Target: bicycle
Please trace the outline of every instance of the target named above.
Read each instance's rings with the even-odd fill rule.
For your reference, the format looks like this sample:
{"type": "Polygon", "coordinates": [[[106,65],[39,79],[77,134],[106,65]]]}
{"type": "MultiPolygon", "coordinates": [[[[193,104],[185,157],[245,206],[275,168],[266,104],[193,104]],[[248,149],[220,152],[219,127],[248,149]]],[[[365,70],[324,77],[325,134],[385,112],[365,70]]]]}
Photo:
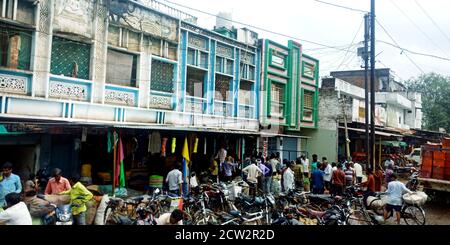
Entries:
{"type": "MultiPolygon", "coordinates": [[[[410,204],[406,202],[403,202],[400,213],[400,217],[404,220],[407,225],[426,225],[426,217],[424,209],[418,205],[414,204],[410,204]]],[[[379,216],[384,215],[384,211],[385,205],[379,208],[367,209],[362,203],[360,203],[361,207],[360,211],[362,211],[364,217],[366,222],[369,221],[373,224],[380,224],[384,223],[384,217],[382,222],[379,216]]],[[[382,202],[381,197],[383,195],[386,193],[377,193],[375,198],[367,205],[370,208],[374,202],[382,202]]],[[[388,218],[392,217],[394,212],[392,211],[388,213],[388,218]]]]}

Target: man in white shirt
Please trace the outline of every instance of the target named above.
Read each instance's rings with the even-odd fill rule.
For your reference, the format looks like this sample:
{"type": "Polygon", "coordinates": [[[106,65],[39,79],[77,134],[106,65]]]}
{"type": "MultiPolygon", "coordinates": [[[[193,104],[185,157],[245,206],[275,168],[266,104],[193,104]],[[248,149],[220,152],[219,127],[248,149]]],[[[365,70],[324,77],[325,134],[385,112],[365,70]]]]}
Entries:
{"type": "Polygon", "coordinates": [[[355,162],[353,166],[356,176],[356,179],[358,184],[362,183],[363,171],[362,167],[359,163],[355,162]]]}
{"type": "Polygon", "coordinates": [[[0,213],[0,224],[13,225],[32,225],[32,219],[29,211],[25,203],[20,201],[22,197],[17,193],[10,193],[5,196],[5,198],[7,205],[7,209],[0,213]]]}
{"type": "Polygon", "coordinates": [[[395,164],[391,157],[387,157],[389,158],[385,161],[384,167],[385,165],[385,169],[387,169],[389,165],[395,166],[393,165],[395,164]]]}
{"type": "Polygon", "coordinates": [[[387,192],[386,190],[387,198],[386,205],[384,211],[384,218],[385,222],[387,220],[390,213],[391,212],[395,211],[397,220],[397,224],[400,224],[401,214],[400,214],[403,202],[403,194],[408,193],[414,193],[408,189],[403,183],[397,180],[397,175],[392,173],[391,177],[391,181],[388,185],[387,192]]]}
{"type": "Polygon", "coordinates": [[[274,173],[275,173],[281,170],[281,166],[280,163],[277,159],[275,154],[271,154],[270,161],[269,161],[272,167],[273,174],[274,173]]]}
{"type": "Polygon", "coordinates": [[[169,193],[170,193],[177,196],[181,196],[183,195],[182,190],[183,179],[181,171],[179,170],[180,166],[180,164],[178,164],[176,168],[169,172],[166,178],[166,183],[168,184],[169,188],[169,193]]]}
{"type": "Polygon", "coordinates": [[[303,154],[301,157],[301,163],[303,167],[303,172],[305,177],[309,177],[309,161],[303,154]]]}
{"type": "Polygon", "coordinates": [[[223,164],[225,162],[227,155],[227,151],[223,145],[219,150],[216,157],[217,158],[219,159],[219,164],[223,164]]]}
{"type": "Polygon", "coordinates": [[[293,164],[291,163],[290,162],[288,168],[284,171],[283,176],[283,184],[284,192],[288,194],[289,190],[295,189],[295,178],[294,173],[292,169],[293,168],[293,164]]]}
{"type": "Polygon", "coordinates": [[[245,167],[242,171],[247,174],[247,181],[252,190],[253,193],[251,194],[256,194],[256,190],[258,181],[258,175],[263,174],[262,170],[253,162],[249,166],[245,167]]]}
{"type": "Polygon", "coordinates": [[[324,161],[323,159],[324,169],[324,173],[325,173],[324,177],[325,187],[328,191],[331,191],[331,183],[332,171],[333,173],[332,166],[326,161],[326,157],[324,161]]]}
{"type": "Polygon", "coordinates": [[[159,225],[183,225],[183,211],[179,210],[180,209],[176,209],[171,213],[167,213],[163,214],[156,220],[156,224],[159,225]]]}

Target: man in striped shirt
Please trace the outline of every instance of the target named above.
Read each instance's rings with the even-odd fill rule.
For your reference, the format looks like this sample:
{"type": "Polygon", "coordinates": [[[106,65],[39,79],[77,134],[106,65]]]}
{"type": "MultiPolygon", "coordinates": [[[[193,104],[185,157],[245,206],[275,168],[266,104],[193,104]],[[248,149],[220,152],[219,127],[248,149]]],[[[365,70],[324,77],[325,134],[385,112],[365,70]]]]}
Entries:
{"type": "Polygon", "coordinates": [[[346,186],[352,186],[355,182],[355,172],[352,165],[353,165],[353,162],[349,162],[345,171],[346,186]]]}

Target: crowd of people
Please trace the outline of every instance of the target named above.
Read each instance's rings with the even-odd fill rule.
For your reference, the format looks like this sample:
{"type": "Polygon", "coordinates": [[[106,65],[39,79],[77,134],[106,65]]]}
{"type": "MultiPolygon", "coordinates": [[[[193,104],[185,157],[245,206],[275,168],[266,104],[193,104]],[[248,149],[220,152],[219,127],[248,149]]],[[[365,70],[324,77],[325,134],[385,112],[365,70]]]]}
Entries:
{"type": "MultiPolygon", "coordinates": [[[[215,182],[228,182],[237,176],[241,176],[249,185],[251,195],[257,195],[258,189],[267,194],[277,195],[282,192],[286,193],[294,189],[301,189],[317,194],[343,195],[346,187],[359,184],[367,188],[364,199],[384,189],[393,195],[405,192],[405,187],[397,183],[390,185],[391,181],[396,179],[391,158],[386,161],[385,170],[378,168],[374,170],[366,167],[366,179],[363,183],[363,167],[358,163],[344,161],[340,163],[333,162],[329,164],[326,157],[322,157],[320,162],[317,155],[313,153],[311,162],[304,154],[294,161],[281,160],[279,152],[273,153],[268,157],[263,157],[262,153],[247,155],[242,162],[237,162],[228,154],[223,146],[216,154],[212,156],[209,168],[209,179],[215,182]]],[[[40,220],[52,210],[51,204],[44,199],[37,197],[41,189],[35,176],[31,176],[22,189],[22,184],[19,176],[13,174],[13,165],[8,162],[2,165],[2,173],[0,177],[0,224],[33,224],[36,217],[40,220]]],[[[46,195],[70,195],[74,224],[85,225],[86,203],[93,198],[93,194],[79,181],[79,176],[74,176],[69,179],[62,176],[62,170],[55,168],[43,192],[46,195]]],[[[149,190],[164,187],[174,196],[183,196],[183,178],[181,164],[177,163],[165,177],[159,176],[150,176],[149,190]]],[[[199,186],[200,182],[196,173],[192,172],[188,180],[189,192],[199,192],[199,186]]],[[[176,212],[161,217],[159,223],[170,223],[175,224],[179,222],[180,214],[176,212]]],[[[387,207],[397,212],[398,206],[398,198],[387,207]]]]}
{"type": "MultiPolygon", "coordinates": [[[[35,175],[31,175],[28,181],[25,182],[23,186],[20,177],[13,173],[13,163],[7,162],[2,165],[2,173],[0,176],[0,224],[13,225],[23,225],[42,224],[42,222],[54,209],[53,205],[48,201],[38,196],[40,189],[39,183],[35,175]]],[[[79,175],[75,175],[68,179],[62,176],[62,171],[56,167],[44,190],[44,195],[69,195],[71,204],[73,217],[73,223],[76,225],[86,225],[86,203],[92,199],[93,195],[80,181],[79,175]]]]}

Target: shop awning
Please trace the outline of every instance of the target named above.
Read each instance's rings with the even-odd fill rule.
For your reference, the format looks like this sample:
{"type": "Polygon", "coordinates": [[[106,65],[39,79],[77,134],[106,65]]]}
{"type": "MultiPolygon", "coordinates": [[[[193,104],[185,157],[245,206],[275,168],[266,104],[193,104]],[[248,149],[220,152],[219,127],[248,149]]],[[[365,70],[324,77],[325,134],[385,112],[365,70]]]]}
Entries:
{"type": "Polygon", "coordinates": [[[309,139],[312,137],[305,136],[291,135],[281,134],[273,133],[269,133],[261,132],[260,135],[262,137],[281,137],[292,138],[296,138],[309,139]]]}
{"type": "Polygon", "coordinates": [[[8,132],[8,131],[5,127],[5,126],[0,124],[0,135],[20,135],[25,133],[17,132],[8,132]]]}
{"type": "Polygon", "coordinates": [[[381,144],[385,146],[396,147],[408,147],[408,144],[404,142],[398,141],[382,141],[381,144]]]}
{"type": "MultiPolygon", "coordinates": [[[[375,134],[380,136],[393,137],[403,137],[402,135],[390,133],[379,131],[375,131],[375,134]]],[[[350,131],[365,132],[365,129],[351,128],[346,128],[350,131]]],[[[339,129],[345,129],[345,127],[341,126],[339,126],[339,129]]],[[[369,131],[370,133],[370,130],[369,131]]]]}

